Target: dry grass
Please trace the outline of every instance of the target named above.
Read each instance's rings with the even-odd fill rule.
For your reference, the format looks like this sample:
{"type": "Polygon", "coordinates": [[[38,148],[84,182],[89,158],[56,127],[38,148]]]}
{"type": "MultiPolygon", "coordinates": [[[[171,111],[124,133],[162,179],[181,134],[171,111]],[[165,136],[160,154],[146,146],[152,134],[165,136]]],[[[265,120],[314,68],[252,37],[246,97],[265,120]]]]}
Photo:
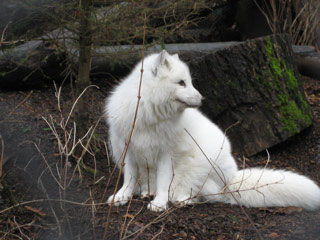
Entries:
{"type": "Polygon", "coordinates": [[[294,44],[301,45],[310,45],[314,44],[315,40],[315,29],[319,27],[320,21],[320,2],[317,0],[309,0],[304,4],[299,0],[264,0],[261,4],[254,0],[256,4],[266,19],[270,28],[274,34],[284,32],[289,33],[292,37],[294,44]]]}

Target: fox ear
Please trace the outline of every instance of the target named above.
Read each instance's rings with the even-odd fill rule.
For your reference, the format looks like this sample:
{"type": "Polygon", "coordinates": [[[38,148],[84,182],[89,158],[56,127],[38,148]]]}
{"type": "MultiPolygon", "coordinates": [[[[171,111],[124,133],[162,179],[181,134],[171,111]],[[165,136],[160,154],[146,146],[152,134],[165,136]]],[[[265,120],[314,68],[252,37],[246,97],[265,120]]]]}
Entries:
{"type": "Polygon", "coordinates": [[[155,67],[152,71],[153,75],[156,76],[157,76],[158,70],[160,68],[164,68],[162,67],[169,69],[170,71],[171,67],[170,64],[169,59],[171,56],[166,50],[162,50],[159,54],[157,58],[157,61],[155,67]]]}
{"type": "Polygon", "coordinates": [[[175,59],[180,60],[179,56],[177,55],[179,54],[175,54],[171,56],[175,58],[175,59]]]}
{"type": "Polygon", "coordinates": [[[160,54],[159,55],[159,66],[164,66],[168,68],[169,69],[170,69],[170,65],[169,60],[168,60],[170,56],[166,50],[162,50],[160,54]]]}

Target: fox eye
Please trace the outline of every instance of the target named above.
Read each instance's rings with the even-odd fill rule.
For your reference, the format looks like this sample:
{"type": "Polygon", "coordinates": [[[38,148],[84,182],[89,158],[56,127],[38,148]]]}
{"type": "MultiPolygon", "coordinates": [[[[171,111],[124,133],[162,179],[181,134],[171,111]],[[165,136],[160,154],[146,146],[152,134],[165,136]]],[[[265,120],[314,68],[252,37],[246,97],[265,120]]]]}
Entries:
{"type": "Polygon", "coordinates": [[[184,80],[181,80],[177,83],[181,86],[186,87],[186,84],[184,80]]]}

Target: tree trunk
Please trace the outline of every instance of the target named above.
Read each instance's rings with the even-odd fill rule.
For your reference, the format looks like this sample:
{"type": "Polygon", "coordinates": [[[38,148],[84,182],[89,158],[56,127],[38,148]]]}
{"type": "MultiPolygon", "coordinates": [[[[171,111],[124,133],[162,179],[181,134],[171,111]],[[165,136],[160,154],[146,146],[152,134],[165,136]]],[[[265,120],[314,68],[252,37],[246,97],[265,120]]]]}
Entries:
{"type": "MultiPolygon", "coordinates": [[[[90,76],[92,57],[92,45],[91,24],[90,20],[91,12],[90,8],[92,5],[92,0],[80,0],[80,9],[79,14],[80,14],[79,37],[79,60],[78,77],[77,75],[75,94],[76,92],[76,99],[90,84],[90,76]]],[[[77,126],[77,133],[78,137],[82,137],[86,132],[88,128],[89,115],[88,102],[89,97],[88,91],[80,98],[76,106],[75,113],[75,119],[77,126]]]]}

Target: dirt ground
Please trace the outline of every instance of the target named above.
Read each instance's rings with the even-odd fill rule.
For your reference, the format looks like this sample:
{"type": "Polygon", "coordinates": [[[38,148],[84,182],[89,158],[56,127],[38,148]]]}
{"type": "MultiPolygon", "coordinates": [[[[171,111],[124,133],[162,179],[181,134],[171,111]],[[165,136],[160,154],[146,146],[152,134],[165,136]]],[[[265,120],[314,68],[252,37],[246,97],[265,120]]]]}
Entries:
{"type": "MultiPolygon", "coordinates": [[[[84,162],[89,168],[78,171],[77,164],[73,161],[66,167],[67,171],[66,176],[61,165],[61,154],[59,154],[57,138],[42,117],[49,119],[51,115],[56,128],[56,133],[64,140],[65,134],[59,127],[61,120],[65,121],[72,104],[72,98],[69,93],[69,86],[64,86],[61,96],[62,116],[58,110],[54,87],[49,87],[38,90],[17,91],[17,92],[0,91],[0,131],[1,135],[0,144],[4,151],[1,157],[3,164],[3,175],[0,180],[0,239],[104,239],[184,239],[304,239],[320,239],[320,210],[309,212],[299,208],[284,208],[250,209],[218,203],[214,204],[202,204],[180,208],[172,206],[169,210],[163,213],[154,213],[147,210],[146,206],[149,199],[133,199],[127,206],[109,208],[105,203],[105,198],[112,193],[117,181],[118,170],[112,174],[113,166],[109,161],[105,146],[107,139],[105,123],[101,120],[93,137],[93,143],[89,149],[91,153],[85,155],[84,162]],[[94,174],[93,169],[99,169],[94,174]]],[[[270,149],[270,160],[269,167],[276,168],[289,169],[307,175],[320,184],[320,81],[303,77],[305,91],[315,117],[313,126],[289,140],[270,149]]],[[[102,113],[103,102],[110,86],[101,82],[95,82],[101,89],[95,90],[87,107],[92,110],[92,124],[96,123],[102,113]]],[[[267,159],[267,153],[262,153],[246,160],[246,166],[264,166],[267,159]]],[[[243,160],[240,153],[237,157],[241,165],[243,160]]]]}

